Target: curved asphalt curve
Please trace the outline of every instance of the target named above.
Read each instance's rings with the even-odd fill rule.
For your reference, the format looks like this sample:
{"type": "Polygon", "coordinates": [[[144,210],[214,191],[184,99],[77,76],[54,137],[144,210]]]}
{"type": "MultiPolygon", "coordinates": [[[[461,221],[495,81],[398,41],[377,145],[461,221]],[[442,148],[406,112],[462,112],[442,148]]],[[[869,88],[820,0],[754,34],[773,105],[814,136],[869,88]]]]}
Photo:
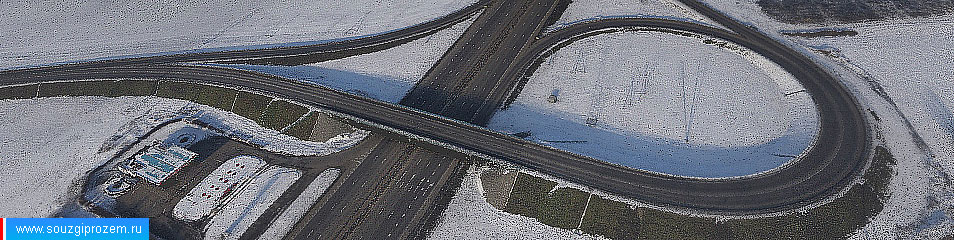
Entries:
{"type": "Polygon", "coordinates": [[[526,82],[534,64],[566,43],[594,34],[622,29],[645,28],[655,28],[676,30],[702,34],[734,42],[761,54],[777,63],[796,77],[810,95],[819,111],[819,131],[816,143],[797,160],[779,169],[762,174],[738,178],[704,180],[655,174],[620,166],[604,167],[610,170],[581,169],[590,174],[598,174],[603,176],[581,176],[577,174],[557,175],[568,180],[653,203],[700,209],[704,211],[726,214],[771,212],[795,208],[813,203],[840,191],[856,177],[867,162],[869,147],[868,132],[861,111],[849,93],[833,78],[812,63],[806,64],[797,60],[800,55],[793,56],[791,52],[781,51],[761,42],[751,40],[729,31],[688,22],[660,19],[634,18],[615,18],[576,24],[552,33],[538,40],[529,52],[516,61],[518,68],[505,74],[504,78],[518,84],[508,101],[512,101],[526,82]]]}
{"type": "MultiPolygon", "coordinates": [[[[722,30],[690,23],[656,19],[607,19],[565,28],[534,43],[534,49],[539,53],[546,51],[551,45],[580,34],[605,29],[637,26],[666,28],[700,33],[726,39],[747,47],[775,61],[798,78],[809,92],[820,111],[819,142],[799,161],[771,173],[737,179],[703,180],[665,175],[624,167],[530,142],[477,126],[401,106],[348,94],[335,90],[270,75],[226,68],[184,65],[154,65],[158,63],[205,60],[248,59],[263,55],[292,56],[295,51],[264,54],[256,51],[270,52],[275,50],[254,50],[205,54],[210,57],[167,56],[148,59],[124,59],[0,72],[0,86],[88,79],[140,78],[197,82],[259,91],[270,95],[336,111],[511,162],[561,178],[623,196],[663,206],[684,207],[711,213],[738,215],[774,212],[808,205],[842,190],[865,165],[869,147],[868,134],[863,117],[854,100],[834,78],[803,56],[773,41],[751,40],[722,30]]],[[[517,60],[530,64],[539,54],[528,54],[517,60]]],[[[523,75],[517,71],[506,76],[511,77],[523,75]]]]}

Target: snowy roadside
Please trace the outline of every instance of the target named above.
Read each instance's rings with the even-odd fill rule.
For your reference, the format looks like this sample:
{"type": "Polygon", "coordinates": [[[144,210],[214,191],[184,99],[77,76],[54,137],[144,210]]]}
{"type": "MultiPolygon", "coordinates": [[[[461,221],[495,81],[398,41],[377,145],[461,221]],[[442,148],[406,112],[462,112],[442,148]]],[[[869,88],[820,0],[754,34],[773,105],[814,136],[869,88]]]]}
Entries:
{"type": "Polygon", "coordinates": [[[852,237],[858,239],[890,236],[894,238],[938,238],[954,231],[954,190],[950,176],[954,171],[954,151],[951,147],[954,136],[954,123],[950,109],[954,108],[954,82],[950,81],[954,76],[950,68],[954,61],[954,38],[954,15],[950,14],[924,18],[903,18],[854,23],[809,24],[799,25],[777,22],[762,12],[754,0],[732,2],[710,1],[710,5],[759,29],[805,53],[838,75],[865,107],[877,114],[886,144],[898,161],[889,188],[889,197],[883,211],[852,237]],[[778,32],[785,30],[810,30],[831,27],[853,30],[859,33],[853,36],[809,38],[785,37],[778,32]]]}
{"type": "Polygon", "coordinates": [[[425,37],[391,48],[371,53],[323,62],[292,67],[278,66],[246,65],[224,65],[224,66],[267,73],[316,84],[363,96],[394,103],[399,102],[407,93],[426,73],[464,32],[480,14],[476,14],[469,19],[425,37]]]}
{"type": "Polygon", "coordinates": [[[573,231],[550,226],[544,224],[535,219],[505,212],[497,209],[488,203],[484,198],[484,191],[480,182],[480,167],[471,167],[465,176],[460,187],[443,214],[441,221],[429,236],[428,239],[511,239],[515,238],[526,239],[600,239],[597,237],[578,233],[573,231]]]}

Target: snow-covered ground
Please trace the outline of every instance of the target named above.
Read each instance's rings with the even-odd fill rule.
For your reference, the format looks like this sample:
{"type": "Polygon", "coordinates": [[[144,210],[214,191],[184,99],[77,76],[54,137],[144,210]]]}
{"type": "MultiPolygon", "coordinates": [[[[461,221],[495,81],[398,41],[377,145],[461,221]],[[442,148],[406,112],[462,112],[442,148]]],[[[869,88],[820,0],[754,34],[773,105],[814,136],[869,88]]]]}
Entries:
{"type": "Polygon", "coordinates": [[[175,109],[183,107],[183,103],[135,97],[112,98],[92,97],[78,97],[74,98],[52,98],[0,101],[0,129],[3,139],[0,143],[0,167],[5,170],[0,173],[0,184],[7,186],[0,189],[0,215],[7,217],[46,217],[54,213],[56,209],[74,198],[80,189],[71,189],[90,170],[108,160],[109,154],[98,154],[99,147],[114,131],[133,119],[158,109],[175,109]]]}
{"type": "Polygon", "coordinates": [[[704,36],[689,37],[656,31],[629,31],[597,35],[570,44],[549,57],[533,75],[515,102],[507,109],[498,112],[490,122],[489,128],[511,133],[531,131],[531,140],[602,160],[635,168],[677,175],[700,177],[728,177],[752,174],[773,169],[787,162],[804,151],[813,140],[817,130],[817,115],[810,98],[792,76],[764,57],[744,49],[734,50],[703,43],[704,36]],[[557,103],[547,102],[550,95],[557,95],[557,103]]]}
{"type": "Polygon", "coordinates": [[[130,140],[141,136],[163,122],[182,117],[194,117],[222,129],[234,129],[227,132],[230,136],[267,149],[271,151],[287,154],[328,155],[351,146],[340,142],[358,142],[368,133],[346,134],[332,139],[324,143],[305,142],[257,125],[251,120],[207,106],[194,104],[186,101],[153,97],[56,97],[16,100],[0,100],[0,135],[3,139],[0,143],[0,167],[6,171],[0,172],[0,183],[9,186],[0,189],[0,215],[12,217],[49,217],[66,203],[74,201],[86,173],[107,161],[130,140]]]}
{"type": "Polygon", "coordinates": [[[477,15],[467,20],[428,36],[388,49],[372,53],[318,63],[292,67],[248,65],[227,65],[233,67],[264,72],[321,85],[364,96],[395,103],[401,100],[407,93],[426,73],[473,22],[477,15]]]}
{"type": "Polygon", "coordinates": [[[597,237],[577,233],[573,231],[550,226],[544,224],[535,219],[501,211],[489,204],[484,197],[477,167],[472,167],[465,176],[460,187],[444,212],[440,222],[429,236],[429,239],[592,239],[597,237]]]}
{"type": "Polygon", "coordinates": [[[633,17],[662,18],[705,23],[710,25],[715,23],[703,16],[691,10],[686,6],[675,0],[574,0],[569,5],[559,20],[552,25],[548,27],[548,30],[554,30],[577,22],[602,18],[628,16],[633,17]]]}
{"type": "MultiPolygon", "coordinates": [[[[954,100],[954,37],[954,15],[900,21],[851,24],[850,28],[860,32],[856,36],[832,38],[818,38],[797,41],[806,46],[818,46],[836,51],[837,62],[876,81],[912,125],[915,132],[927,143],[933,158],[906,153],[910,161],[898,168],[902,173],[892,187],[892,196],[900,199],[891,199],[884,212],[876,218],[874,223],[864,229],[859,237],[892,233],[906,234],[910,232],[919,238],[936,235],[933,231],[954,232],[954,194],[951,190],[950,174],[954,172],[954,100]],[[932,178],[924,179],[924,175],[942,179],[941,182],[932,182],[932,178]],[[940,191],[941,196],[930,196],[940,191]],[[938,173],[947,176],[938,178],[938,173]],[[904,218],[905,212],[912,215],[904,218]]],[[[903,124],[902,120],[887,124],[903,124]]]]}
{"type": "Polygon", "coordinates": [[[192,117],[217,129],[224,131],[226,136],[258,146],[267,151],[297,156],[322,156],[332,154],[348,148],[357,144],[370,134],[370,131],[359,129],[349,132],[342,133],[323,142],[303,141],[275,130],[264,128],[254,121],[234,114],[202,105],[192,105],[197,107],[186,112],[192,114],[184,117],[192,117]]]}
{"type": "Polygon", "coordinates": [[[270,166],[268,169],[258,175],[232,199],[214,216],[206,227],[205,239],[214,239],[218,240],[231,239],[239,239],[245,232],[294,182],[300,178],[301,174],[300,170],[270,166]]]}
{"type": "Polygon", "coordinates": [[[859,239],[889,236],[900,238],[929,239],[951,234],[954,230],[954,190],[950,176],[954,171],[954,118],[952,112],[954,103],[954,54],[954,14],[922,18],[900,18],[848,24],[817,24],[795,25],[777,22],[762,12],[754,0],[737,1],[708,1],[710,5],[797,47],[832,69],[866,106],[879,114],[886,143],[898,161],[889,189],[890,197],[885,204],[885,209],[853,237],[859,239]],[[813,38],[783,37],[777,33],[782,30],[802,30],[823,27],[847,28],[859,32],[854,36],[813,38]],[[829,56],[808,50],[815,49],[835,52],[829,56]]]}
{"type": "Polygon", "coordinates": [[[231,47],[254,48],[293,42],[318,42],[376,34],[413,25],[437,18],[472,4],[477,0],[366,0],[348,1],[326,0],[238,1],[224,0],[198,1],[114,1],[12,0],[0,2],[0,16],[4,16],[0,32],[0,69],[20,66],[108,57],[231,47]]]}
{"type": "Polygon", "coordinates": [[[228,199],[228,195],[243,187],[246,182],[253,178],[258,178],[257,172],[265,166],[266,162],[259,157],[243,155],[229,159],[208,175],[197,185],[191,189],[189,193],[177,203],[173,210],[173,216],[181,220],[190,221],[195,221],[207,216],[226,202],[221,201],[223,198],[228,199]],[[231,189],[234,187],[238,189],[231,189]]]}

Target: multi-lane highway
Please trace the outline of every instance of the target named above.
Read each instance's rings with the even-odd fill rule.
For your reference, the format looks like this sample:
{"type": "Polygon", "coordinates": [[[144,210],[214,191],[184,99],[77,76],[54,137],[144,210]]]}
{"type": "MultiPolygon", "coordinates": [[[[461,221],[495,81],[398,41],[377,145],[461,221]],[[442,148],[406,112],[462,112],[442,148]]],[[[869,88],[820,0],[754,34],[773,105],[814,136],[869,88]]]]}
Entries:
{"type": "MultiPolygon", "coordinates": [[[[656,205],[692,209],[704,212],[736,215],[773,212],[805,206],[843,190],[859,173],[866,163],[870,146],[869,135],[863,114],[852,96],[837,80],[812,61],[794,50],[697,2],[685,0],[686,4],[734,32],[692,23],[658,19],[607,19],[570,26],[531,42],[521,49],[505,67],[493,67],[476,71],[472,76],[494,85],[464,85],[468,88],[493,88],[502,90],[484,91],[478,112],[470,113],[487,118],[511,96],[519,94],[519,87],[534,62],[559,43],[600,31],[637,27],[652,27],[700,33],[734,42],[753,50],[776,62],[795,76],[809,92],[819,111],[820,130],[817,143],[799,160],[780,169],[760,175],[739,178],[710,180],[672,176],[628,168],[526,141],[464,122],[410,108],[352,95],[331,89],[264,74],[225,68],[167,64],[175,62],[210,61],[248,61],[252,59],[288,59],[306,55],[323,56],[320,51],[310,53],[304,50],[255,50],[206,54],[210,57],[158,57],[150,59],[118,60],[14,70],[0,72],[0,86],[31,84],[53,81],[130,78],[163,79],[198,82],[251,90],[339,112],[396,129],[517,164],[567,180],[656,205]]],[[[539,17],[532,14],[523,14],[511,17],[539,17]]],[[[481,119],[457,118],[479,123],[481,119]]],[[[363,47],[356,43],[352,47],[363,47]]],[[[254,60],[268,62],[274,60],[254,60]]]]}
{"type": "Polygon", "coordinates": [[[516,56],[527,49],[534,37],[539,35],[551,17],[558,16],[563,12],[557,12],[559,0],[514,0],[512,1],[493,1],[486,11],[468,29],[462,36],[409,92],[401,101],[400,104],[455,119],[483,125],[486,121],[473,121],[477,119],[489,119],[476,110],[487,100],[485,98],[499,92],[509,92],[509,87],[495,87],[501,84],[501,74],[511,67],[516,56]]]}
{"type": "Polygon", "coordinates": [[[369,239],[402,239],[422,235],[421,231],[428,207],[439,193],[441,187],[455,171],[461,162],[458,156],[444,154],[425,149],[420,144],[397,138],[383,138],[373,149],[349,177],[343,180],[341,187],[317,210],[315,217],[306,220],[300,225],[304,228],[294,239],[343,239],[359,237],[369,239]]]}

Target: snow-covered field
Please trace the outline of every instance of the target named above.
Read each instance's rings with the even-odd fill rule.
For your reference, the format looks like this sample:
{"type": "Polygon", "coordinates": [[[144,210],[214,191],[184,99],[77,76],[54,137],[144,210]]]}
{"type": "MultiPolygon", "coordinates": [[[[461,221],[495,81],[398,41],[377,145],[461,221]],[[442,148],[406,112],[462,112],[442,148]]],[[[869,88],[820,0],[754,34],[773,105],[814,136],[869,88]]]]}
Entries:
{"type": "Polygon", "coordinates": [[[0,215],[7,217],[47,217],[54,213],[60,206],[69,201],[73,201],[79,189],[71,189],[76,181],[80,181],[86,172],[108,160],[109,154],[98,154],[99,147],[114,131],[133,119],[157,109],[174,109],[183,107],[182,103],[135,97],[113,98],[91,97],[78,97],[74,98],[53,98],[18,100],[0,100],[0,129],[3,139],[0,143],[0,167],[5,170],[0,173],[0,184],[7,186],[0,189],[0,215]]]}
{"type": "Polygon", "coordinates": [[[299,80],[313,83],[364,96],[395,103],[401,100],[408,92],[440,58],[471,24],[476,17],[476,15],[467,20],[428,36],[388,49],[372,53],[318,63],[292,67],[276,66],[244,65],[227,65],[233,67],[264,72],[299,80]]]}
{"type": "Polygon", "coordinates": [[[746,50],[731,50],[703,43],[704,36],[689,37],[654,31],[636,31],[601,34],[572,43],[549,57],[533,75],[515,102],[507,109],[498,112],[490,122],[489,128],[511,133],[531,131],[531,140],[625,166],[670,174],[699,177],[728,177],[752,174],[773,169],[789,161],[809,146],[817,130],[817,116],[810,98],[792,76],[763,57],[746,50]],[[550,95],[557,95],[557,103],[547,102],[550,95]]]}
{"type": "Polygon", "coordinates": [[[0,69],[5,68],[98,58],[217,48],[254,48],[286,43],[318,42],[376,34],[413,25],[437,18],[472,4],[477,0],[366,0],[348,1],[326,0],[238,1],[224,0],[198,1],[114,1],[12,0],[0,2],[0,16],[4,16],[0,32],[0,69]]]}
{"type": "Polygon", "coordinates": [[[596,237],[577,233],[573,231],[550,226],[544,224],[535,219],[501,211],[489,204],[484,198],[479,176],[479,171],[476,167],[472,167],[465,176],[460,187],[444,212],[440,222],[429,236],[429,239],[591,239],[596,237]]]}
{"type": "Polygon", "coordinates": [[[890,196],[883,211],[853,237],[859,239],[889,236],[898,238],[931,239],[954,232],[954,190],[950,176],[954,171],[954,118],[952,112],[954,103],[954,54],[954,14],[922,18],[905,18],[846,24],[827,24],[795,25],[777,22],[760,11],[754,0],[739,1],[709,1],[710,5],[758,28],[807,52],[817,49],[835,52],[829,56],[814,52],[810,55],[836,72],[863,103],[878,113],[883,120],[881,125],[886,144],[898,160],[897,175],[893,176],[889,189],[890,196]],[[846,28],[859,32],[856,36],[812,38],[783,37],[777,33],[781,30],[802,30],[823,27],[846,28]],[[883,88],[883,95],[875,89],[883,88]]]}
{"type": "MultiPolygon", "coordinates": [[[[892,187],[892,195],[902,199],[891,199],[885,210],[859,237],[895,232],[905,234],[910,231],[918,237],[937,236],[933,231],[954,232],[954,192],[952,192],[950,174],[954,172],[954,109],[954,40],[954,15],[893,22],[882,22],[853,24],[849,26],[860,33],[856,36],[833,38],[819,38],[797,41],[808,46],[820,46],[837,52],[838,62],[876,81],[929,147],[932,157],[908,153],[910,161],[898,168],[903,173],[892,187]],[[908,214],[912,216],[896,218],[908,214]]],[[[888,124],[903,124],[902,120],[888,124]]]]}
{"type": "Polygon", "coordinates": [[[569,5],[559,20],[547,28],[550,30],[556,29],[581,21],[603,18],[627,16],[632,17],[634,16],[641,17],[675,19],[686,21],[700,22],[708,24],[714,24],[712,21],[697,13],[675,0],[574,0],[569,5]]]}

